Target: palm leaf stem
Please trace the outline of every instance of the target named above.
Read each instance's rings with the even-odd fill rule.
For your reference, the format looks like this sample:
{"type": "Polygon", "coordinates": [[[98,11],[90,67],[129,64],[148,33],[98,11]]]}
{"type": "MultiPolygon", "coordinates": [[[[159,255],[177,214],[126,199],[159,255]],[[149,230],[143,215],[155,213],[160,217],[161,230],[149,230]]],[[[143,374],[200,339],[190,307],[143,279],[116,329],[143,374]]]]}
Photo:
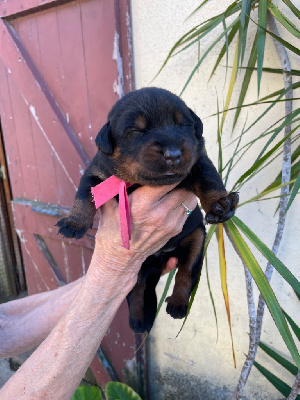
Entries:
{"type": "Polygon", "coordinates": [[[295,379],[294,383],[292,387],[292,389],[287,400],[294,400],[296,399],[298,394],[300,391],[300,371],[298,371],[298,373],[295,379]]]}
{"type": "MultiPolygon", "coordinates": [[[[278,251],[282,236],[285,223],[285,216],[286,218],[285,210],[287,206],[288,200],[289,186],[288,185],[281,187],[281,195],[280,204],[279,219],[276,234],[272,251],[276,255],[278,251]]],[[[284,82],[286,88],[292,84],[291,69],[288,55],[284,46],[277,41],[274,41],[276,49],[281,59],[283,69],[285,70],[284,77],[284,82]]],[[[290,181],[291,169],[291,138],[289,137],[284,143],[282,173],[282,184],[290,181]]],[[[260,339],[265,303],[264,299],[260,296],[257,313],[258,313],[257,338],[256,339],[258,344],[260,339]]],[[[293,92],[291,91],[286,94],[286,98],[290,98],[290,101],[285,103],[285,113],[287,118],[292,112],[292,100],[293,92]]],[[[268,12],[268,20],[269,28],[278,36],[279,34],[274,17],[268,12]]],[[[269,263],[268,263],[265,274],[269,282],[270,281],[274,267],[269,263]]],[[[287,125],[285,128],[284,136],[288,136],[291,131],[291,125],[287,125]]]]}

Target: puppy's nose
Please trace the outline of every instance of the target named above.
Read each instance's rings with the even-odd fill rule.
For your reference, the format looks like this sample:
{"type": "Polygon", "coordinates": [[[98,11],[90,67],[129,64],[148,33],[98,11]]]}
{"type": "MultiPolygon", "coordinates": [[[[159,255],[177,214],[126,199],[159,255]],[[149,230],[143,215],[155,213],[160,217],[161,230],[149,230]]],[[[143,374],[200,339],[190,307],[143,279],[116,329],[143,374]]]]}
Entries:
{"type": "Polygon", "coordinates": [[[167,148],[163,153],[164,158],[165,158],[168,165],[172,165],[177,164],[180,162],[182,155],[182,151],[177,148],[167,148]]]}

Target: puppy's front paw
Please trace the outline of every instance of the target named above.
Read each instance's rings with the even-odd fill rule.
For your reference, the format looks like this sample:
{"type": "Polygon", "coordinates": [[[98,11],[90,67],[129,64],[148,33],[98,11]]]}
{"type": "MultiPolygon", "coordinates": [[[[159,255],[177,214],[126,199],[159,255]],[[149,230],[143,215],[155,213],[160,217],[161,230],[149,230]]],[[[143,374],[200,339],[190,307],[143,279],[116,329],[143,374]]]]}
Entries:
{"type": "Polygon", "coordinates": [[[59,227],[58,232],[58,234],[62,234],[64,237],[68,238],[72,238],[79,239],[83,237],[87,231],[89,229],[92,227],[93,221],[91,221],[87,218],[80,218],[76,216],[70,215],[67,216],[62,218],[55,225],[59,227]]]}
{"type": "Polygon", "coordinates": [[[171,315],[174,319],[181,319],[185,317],[187,313],[188,306],[188,302],[185,298],[181,300],[177,298],[177,301],[175,297],[173,295],[165,299],[165,301],[169,304],[167,304],[166,312],[171,315]]]}
{"type": "Polygon", "coordinates": [[[212,204],[210,211],[206,215],[205,220],[211,224],[223,223],[229,219],[234,215],[236,207],[239,201],[239,196],[238,192],[231,192],[228,196],[221,198],[216,202],[212,204]]]}

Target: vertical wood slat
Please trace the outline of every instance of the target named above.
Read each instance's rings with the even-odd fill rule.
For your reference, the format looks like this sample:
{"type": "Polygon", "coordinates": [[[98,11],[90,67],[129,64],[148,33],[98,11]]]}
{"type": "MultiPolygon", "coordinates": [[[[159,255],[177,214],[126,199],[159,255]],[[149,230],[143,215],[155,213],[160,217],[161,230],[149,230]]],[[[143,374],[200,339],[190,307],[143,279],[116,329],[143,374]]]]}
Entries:
{"type": "Polygon", "coordinates": [[[5,18],[15,18],[22,15],[37,12],[46,9],[51,8],[55,6],[74,1],[75,0],[14,0],[12,1],[2,1],[0,5],[0,17],[5,18]]]}
{"type": "Polygon", "coordinates": [[[40,188],[39,175],[37,170],[37,166],[34,142],[33,141],[31,119],[29,111],[26,105],[20,95],[15,83],[11,78],[10,73],[8,76],[9,89],[11,96],[13,115],[16,130],[16,134],[19,150],[19,161],[21,164],[23,181],[24,183],[24,191],[25,197],[35,200],[38,200],[38,196],[40,192],[40,188]]]}
{"type": "Polygon", "coordinates": [[[28,285],[28,278],[31,278],[31,275],[34,275],[34,281],[36,282],[36,286],[28,286],[28,291],[30,295],[49,290],[57,288],[58,284],[54,281],[52,274],[48,268],[45,258],[41,255],[37,245],[34,240],[33,236],[24,231],[18,231],[21,242],[21,246],[23,251],[24,263],[26,274],[26,280],[28,285]],[[34,258],[33,259],[32,254],[35,254],[34,258]]]}
{"type": "Polygon", "coordinates": [[[102,341],[101,346],[104,350],[105,354],[112,363],[115,370],[117,374],[120,379],[124,379],[124,360],[130,360],[135,358],[135,344],[134,333],[128,328],[128,332],[125,336],[124,333],[124,325],[128,326],[129,314],[128,308],[126,299],[121,305],[116,314],[116,315],[111,324],[107,334],[105,336],[102,341]],[[131,332],[130,336],[128,333],[131,332]]]}
{"type": "Polygon", "coordinates": [[[15,122],[11,100],[11,96],[8,83],[7,69],[0,59],[0,80],[1,90],[0,103],[1,123],[4,135],[7,131],[9,134],[5,136],[4,140],[7,157],[7,162],[10,176],[10,180],[12,187],[12,193],[13,197],[25,197],[25,192],[22,168],[20,161],[19,147],[17,139],[15,122]]]}
{"type": "MultiPolygon", "coordinates": [[[[57,31],[56,13],[52,10],[48,10],[31,16],[28,16],[12,21],[12,25],[16,30],[34,63],[39,69],[44,77],[47,77],[47,84],[50,88],[55,99],[64,112],[65,107],[64,82],[64,75],[60,58],[60,48],[57,31]]],[[[44,202],[49,202],[54,204],[71,205],[74,197],[74,189],[56,158],[54,153],[46,141],[35,121],[33,121],[32,126],[35,146],[37,150],[36,154],[38,165],[38,172],[40,176],[40,185],[41,189],[39,199],[44,202]]]]}
{"type": "MultiPolygon", "coordinates": [[[[53,158],[54,155],[45,138],[41,133],[39,128],[31,114],[31,128],[33,137],[33,141],[36,152],[37,170],[39,177],[39,183],[40,189],[38,199],[44,202],[49,202],[55,204],[58,202],[58,197],[55,166],[53,158]],[[46,175],[48,179],[44,179],[46,175]]],[[[19,36],[26,39],[23,42],[26,49],[30,49],[30,55],[34,60],[34,62],[38,69],[42,71],[42,64],[37,26],[37,21],[35,15],[31,18],[22,18],[15,20],[12,24],[19,36]]]]}
{"type": "MultiPolygon", "coordinates": [[[[36,155],[40,180],[40,191],[39,200],[43,202],[48,202],[53,204],[57,204],[59,200],[57,188],[56,168],[55,167],[56,164],[54,160],[55,156],[53,151],[49,146],[44,136],[41,134],[39,126],[36,124],[31,114],[32,122],[32,127],[35,149],[36,147],[36,155]]],[[[36,54],[34,58],[36,65],[38,65],[42,73],[45,64],[42,59],[40,43],[41,39],[38,32],[38,22],[36,17],[23,21],[18,20],[19,26],[19,36],[23,38],[27,37],[30,39],[28,43],[24,42],[25,47],[30,49],[30,53],[34,52],[36,54]]],[[[51,53],[48,46],[48,52],[51,53]]],[[[49,32],[50,36],[53,32],[49,32]]],[[[65,179],[67,181],[66,176],[65,179]]]]}
{"type": "Polygon", "coordinates": [[[41,133],[45,136],[60,162],[65,172],[75,188],[78,183],[80,170],[89,162],[87,157],[70,126],[67,123],[64,117],[52,96],[47,86],[28,55],[24,47],[18,38],[14,30],[2,20],[0,20],[0,32],[1,36],[0,45],[0,55],[4,63],[11,72],[11,76],[17,85],[22,97],[27,105],[41,130],[41,133]],[[64,146],[68,146],[69,157],[64,157],[64,146]]]}
{"type": "MultiPolygon", "coordinates": [[[[45,290],[49,290],[57,288],[59,285],[59,283],[52,272],[48,262],[44,255],[41,251],[34,237],[27,228],[29,224],[36,224],[40,222],[24,219],[24,214],[14,212],[15,216],[16,225],[18,228],[18,233],[23,251],[23,254],[27,253],[32,259],[31,265],[34,270],[39,274],[41,282],[43,283],[45,290]]],[[[24,210],[27,215],[29,210],[24,210]]],[[[14,203],[13,205],[14,211],[16,210],[14,203]]],[[[28,209],[30,206],[23,206],[28,209]]],[[[34,294],[31,291],[30,294],[34,294]]]]}
{"type": "MultiPolygon", "coordinates": [[[[57,24],[61,49],[61,54],[64,73],[68,78],[65,82],[64,88],[66,99],[66,112],[71,125],[74,131],[79,138],[82,145],[91,159],[94,156],[96,147],[90,140],[89,123],[89,100],[87,91],[84,52],[82,37],[81,12],[80,3],[76,2],[71,8],[68,4],[57,8],[57,24]]],[[[82,5],[90,8],[90,1],[82,5]]],[[[98,59],[98,55],[94,54],[94,59],[98,59]]]]}
{"type": "Polygon", "coordinates": [[[22,251],[25,270],[26,276],[27,289],[30,294],[36,294],[34,293],[44,292],[48,290],[46,285],[44,283],[40,274],[39,270],[35,267],[34,262],[32,255],[27,252],[26,248],[22,247],[22,251]]]}
{"type": "MultiPolygon", "coordinates": [[[[53,150],[49,146],[45,138],[41,133],[37,124],[32,123],[35,144],[37,151],[38,170],[41,177],[40,182],[41,191],[40,196],[40,200],[44,202],[49,202],[53,204],[59,204],[60,200],[57,182],[57,176],[60,175],[64,177],[64,187],[70,186],[71,182],[67,178],[64,173],[61,173],[62,166],[57,167],[58,162],[53,150]],[[47,179],[43,178],[47,175],[47,179]]],[[[42,48],[40,43],[42,39],[39,35],[38,28],[38,20],[35,15],[34,18],[26,19],[27,28],[26,33],[20,30],[23,26],[19,20],[20,37],[25,38],[29,36],[30,40],[30,43],[24,42],[25,46],[30,49],[30,53],[35,52],[36,56],[33,57],[42,73],[48,64],[48,60],[44,61],[41,50],[42,48]],[[30,34],[27,33],[30,28],[30,34]]],[[[51,55],[51,50],[54,46],[46,46],[47,50],[46,53],[51,55]]],[[[55,37],[52,36],[53,32],[50,31],[49,34],[55,43],[55,37]]],[[[65,201],[65,204],[69,204],[71,196],[65,201]]],[[[57,92],[53,93],[54,97],[58,96],[57,92]]],[[[73,194],[73,187],[71,191],[73,194]]]]}
{"type": "Polygon", "coordinates": [[[117,45],[115,38],[115,26],[111,23],[115,18],[114,1],[102,1],[92,0],[87,2],[81,2],[82,33],[83,35],[84,51],[86,67],[86,79],[89,97],[90,107],[90,138],[93,144],[97,134],[100,129],[107,121],[107,115],[113,105],[118,99],[117,87],[118,74],[117,63],[114,59],[114,46],[117,45]],[[98,54],[97,59],[95,59],[95,54],[98,54]]]}
{"type": "Polygon", "coordinates": [[[82,276],[82,265],[81,267],[82,253],[81,248],[82,247],[65,244],[65,255],[68,261],[67,267],[68,277],[68,281],[71,282],[75,280],[76,280],[82,276]]]}
{"type": "Polygon", "coordinates": [[[68,283],[66,270],[68,266],[67,266],[65,254],[63,247],[63,242],[60,240],[56,240],[45,237],[44,238],[45,242],[48,247],[50,252],[53,256],[61,272],[64,277],[64,280],[68,283]]]}

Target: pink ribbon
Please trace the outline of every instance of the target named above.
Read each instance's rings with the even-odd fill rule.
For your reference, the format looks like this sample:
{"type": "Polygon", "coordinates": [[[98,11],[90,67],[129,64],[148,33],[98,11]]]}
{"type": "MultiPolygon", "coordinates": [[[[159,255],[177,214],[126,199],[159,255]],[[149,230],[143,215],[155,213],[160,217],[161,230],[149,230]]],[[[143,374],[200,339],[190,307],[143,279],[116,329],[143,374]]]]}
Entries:
{"type": "Polygon", "coordinates": [[[130,249],[130,245],[129,242],[131,237],[130,230],[130,210],[128,201],[127,188],[133,185],[122,180],[115,176],[112,176],[107,179],[94,187],[91,190],[94,200],[96,209],[98,208],[118,194],[119,194],[119,211],[120,227],[122,243],[122,246],[127,249],[130,249]]]}

